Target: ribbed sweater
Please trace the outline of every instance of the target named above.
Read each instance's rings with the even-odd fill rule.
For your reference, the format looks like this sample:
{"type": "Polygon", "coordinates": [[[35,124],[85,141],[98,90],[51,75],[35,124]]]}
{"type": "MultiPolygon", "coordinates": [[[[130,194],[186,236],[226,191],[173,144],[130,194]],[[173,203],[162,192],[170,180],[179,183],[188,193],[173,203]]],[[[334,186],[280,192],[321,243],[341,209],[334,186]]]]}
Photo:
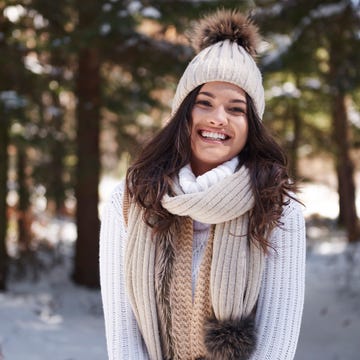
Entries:
{"type": "MultiPolygon", "coordinates": [[[[256,315],[256,326],[258,337],[257,348],[250,360],[290,360],[294,357],[299,334],[302,314],[304,295],[305,261],[305,228],[301,207],[294,200],[284,209],[281,221],[283,226],[274,230],[271,235],[270,241],[274,249],[266,256],[264,274],[261,285],[256,315]]],[[[149,358],[140,332],[129,302],[125,289],[124,266],[124,255],[127,237],[122,211],[124,183],[123,181],[113,192],[103,212],[100,239],[100,275],[108,354],[110,360],[144,360],[149,358]]],[[[209,232],[209,226],[205,224],[194,222],[193,262],[192,267],[193,285],[196,281],[209,232]]]]}

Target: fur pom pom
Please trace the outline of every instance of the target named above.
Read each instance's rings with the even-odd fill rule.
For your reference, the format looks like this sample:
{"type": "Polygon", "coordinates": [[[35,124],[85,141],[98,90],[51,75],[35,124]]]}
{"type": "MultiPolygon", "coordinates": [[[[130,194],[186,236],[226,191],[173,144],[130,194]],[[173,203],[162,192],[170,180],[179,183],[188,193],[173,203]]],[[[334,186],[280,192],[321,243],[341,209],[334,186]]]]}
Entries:
{"type": "Polygon", "coordinates": [[[243,47],[250,55],[255,56],[256,54],[256,49],[260,39],[257,26],[253,24],[250,18],[236,11],[226,10],[218,10],[218,11],[203,18],[198,24],[191,35],[191,42],[196,52],[200,52],[203,49],[218,42],[228,39],[243,47]]]}
{"type": "Polygon", "coordinates": [[[206,359],[213,360],[244,360],[249,359],[255,349],[256,341],[255,329],[253,316],[240,320],[223,320],[223,321],[212,318],[207,320],[204,325],[204,330],[205,336],[204,340],[207,353],[206,359]]]}

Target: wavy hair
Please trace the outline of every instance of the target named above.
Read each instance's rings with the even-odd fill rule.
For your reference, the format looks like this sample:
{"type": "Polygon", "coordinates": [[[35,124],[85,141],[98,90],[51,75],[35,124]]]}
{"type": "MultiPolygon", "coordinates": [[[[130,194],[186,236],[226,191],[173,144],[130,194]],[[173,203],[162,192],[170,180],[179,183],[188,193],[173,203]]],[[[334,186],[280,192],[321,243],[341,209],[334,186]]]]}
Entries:
{"type": "MultiPolygon", "coordinates": [[[[144,221],[153,228],[155,234],[164,234],[173,225],[178,226],[180,222],[178,217],[168,212],[161,204],[161,200],[166,193],[171,194],[172,179],[179,171],[184,166],[190,162],[191,150],[190,134],[191,120],[191,112],[201,86],[190,92],[169,122],[146,144],[133,164],[129,167],[126,177],[126,185],[130,195],[137,204],[144,208],[144,221]]],[[[247,114],[249,130],[246,145],[238,155],[239,159],[239,167],[244,165],[249,169],[252,187],[255,199],[255,205],[250,215],[249,228],[249,236],[252,241],[257,241],[265,252],[270,245],[268,238],[271,231],[276,227],[282,225],[280,221],[283,207],[292,198],[291,193],[297,191],[294,182],[290,180],[287,169],[286,155],[265,127],[257,115],[252,99],[247,94],[247,114]]]]}

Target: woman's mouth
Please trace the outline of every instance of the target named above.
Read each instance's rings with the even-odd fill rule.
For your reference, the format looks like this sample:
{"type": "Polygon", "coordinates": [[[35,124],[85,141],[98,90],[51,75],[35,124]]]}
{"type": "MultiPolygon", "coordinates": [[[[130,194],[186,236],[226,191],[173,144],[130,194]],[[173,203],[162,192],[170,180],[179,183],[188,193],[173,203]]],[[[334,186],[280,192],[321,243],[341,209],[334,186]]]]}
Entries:
{"type": "Polygon", "coordinates": [[[229,137],[227,134],[215,132],[202,130],[199,130],[199,134],[202,138],[210,140],[223,141],[230,139],[230,135],[229,137]]]}

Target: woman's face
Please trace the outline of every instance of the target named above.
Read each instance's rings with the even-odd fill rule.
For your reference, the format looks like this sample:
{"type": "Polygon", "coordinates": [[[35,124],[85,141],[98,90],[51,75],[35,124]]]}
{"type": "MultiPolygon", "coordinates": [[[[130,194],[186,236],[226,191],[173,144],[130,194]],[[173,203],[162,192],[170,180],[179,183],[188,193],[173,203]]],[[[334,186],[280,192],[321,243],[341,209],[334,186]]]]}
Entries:
{"type": "Polygon", "coordinates": [[[198,176],[227,161],[239,154],[246,144],[248,133],[248,129],[246,96],[244,91],[236,85],[225,82],[210,82],[203,85],[199,93],[196,98],[194,106],[192,110],[191,133],[191,166],[195,175],[198,176]]]}

